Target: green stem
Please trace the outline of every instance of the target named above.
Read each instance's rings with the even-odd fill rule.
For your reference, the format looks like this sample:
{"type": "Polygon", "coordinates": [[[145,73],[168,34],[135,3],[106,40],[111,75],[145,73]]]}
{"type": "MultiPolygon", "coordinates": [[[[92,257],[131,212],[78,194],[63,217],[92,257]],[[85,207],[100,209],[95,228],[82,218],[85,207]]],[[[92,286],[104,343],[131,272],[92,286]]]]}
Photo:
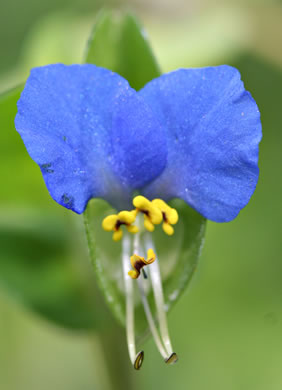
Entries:
{"type": "Polygon", "coordinates": [[[99,389],[104,390],[124,390],[133,388],[132,381],[132,374],[133,368],[130,362],[126,345],[126,340],[124,330],[119,328],[117,324],[112,324],[116,326],[109,326],[103,331],[95,334],[93,339],[94,349],[94,359],[95,369],[94,371],[97,383],[99,389]]]}

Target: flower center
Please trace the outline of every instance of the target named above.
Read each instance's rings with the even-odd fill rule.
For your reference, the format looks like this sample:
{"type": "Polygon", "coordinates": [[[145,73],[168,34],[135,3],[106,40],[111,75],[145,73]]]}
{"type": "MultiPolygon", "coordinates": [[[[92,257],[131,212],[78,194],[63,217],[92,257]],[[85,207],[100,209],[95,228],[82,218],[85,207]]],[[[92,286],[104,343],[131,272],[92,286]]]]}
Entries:
{"type": "Polygon", "coordinates": [[[107,216],[102,223],[103,229],[107,231],[113,231],[113,240],[118,241],[123,237],[122,246],[122,259],[124,279],[126,303],[126,324],[128,348],[131,361],[135,369],[140,369],[144,359],[144,352],[140,351],[136,354],[135,334],[134,327],[134,287],[137,285],[149,327],[156,345],[167,364],[171,364],[177,361],[177,356],[173,351],[168,331],[164,299],[159,264],[151,232],[155,231],[155,225],[162,223],[163,230],[166,234],[171,235],[175,232],[172,225],[176,224],[178,220],[178,215],[176,210],[170,207],[167,203],[160,199],[155,199],[151,201],[142,196],[136,196],[133,200],[134,210],[128,211],[122,211],[117,214],[107,216]],[[157,314],[158,324],[156,325],[147,297],[147,292],[152,290],[154,297],[157,314]],[[123,236],[122,226],[124,225],[127,231],[123,236]],[[148,266],[148,277],[144,270],[144,266],[148,266]],[[141,220],[142,213],[144,218],[142,227],[141,220]],[[132,240],[129,233],[134,234],[134,239],[132,240]],[[147,258],[143,255],[147,252],[147,258]],[[137,282],[132,281],[138,278],[137,282]]]}

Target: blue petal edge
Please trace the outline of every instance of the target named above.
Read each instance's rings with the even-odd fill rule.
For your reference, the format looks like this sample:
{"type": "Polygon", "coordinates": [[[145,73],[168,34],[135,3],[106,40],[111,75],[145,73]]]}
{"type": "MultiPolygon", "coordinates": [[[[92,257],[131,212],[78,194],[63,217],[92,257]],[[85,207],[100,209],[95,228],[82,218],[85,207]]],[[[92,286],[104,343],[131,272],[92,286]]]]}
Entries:
{"type": "Polygon", "coordinates": [[[245,90],[238,71],[234,68],[226,65],[196,69],[182,69],[164,75],[148,83],[139,93],[147,102],[153,110],[160,121],[165,124],[168,144],[168,157],[166,169],[162,173],[155,181],[144,188],[143,193],[150,198],[162,197],[168,200],[175,197],[181,198],[205,217],[216,222],[227,222],[235,218],[243,207],[248,203],[255,189],[259,175],[258,162],[258,145],[262,137],[260,115],[258,108],[250,93],[245,90]]]}
{"type": "Polygon", "coordinates": [[[31,157],[39,165],[48,189],[54,200],[63,206],[79,213],[83,213],[90,198],[99,197],[106,199],[115,207],[119,209],[129,205],[132,192],[150,182],[161,173],[165,166],[167,150],[163,129],[152,113],[150,108],[124,78],[113,72],[90,64],[68,66],[61,64],[55,64],[33,69],[18,102],[18,111],[15,121],[16,129],[20,134],[31,157]]]}

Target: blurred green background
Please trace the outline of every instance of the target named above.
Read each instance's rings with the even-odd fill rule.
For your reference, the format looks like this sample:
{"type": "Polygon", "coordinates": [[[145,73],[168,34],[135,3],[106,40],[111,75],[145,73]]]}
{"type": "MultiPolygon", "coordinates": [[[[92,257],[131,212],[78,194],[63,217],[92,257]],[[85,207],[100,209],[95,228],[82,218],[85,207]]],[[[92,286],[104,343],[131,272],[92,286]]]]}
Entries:
{"type": "MultiPolygon", "coordinates": [[[[282,227],[282,183],[281,179],[282,157],[282,6],[280,2],[257,0],[242,1],[174,0],[136,1],[58,0],[40,1],[0,0],[0,92],[25,80],[31,67],[56,62],[79,63],[97,13],[102,6],[129,7],[138,15],[149,35],[153,49],[163,72],[177,68],[212,65],[226,63],[238,67],[246,86],[255,98],[261,111],[264,137],[260,149],[260,180],[256,191],[250,203],[233,223],[225,224],[208,223],[206,241],[198,270],[190,287],[169,315],[169,323],[172,340],[180,359],[176,366],[166,367],[150,339],[145,345],[146,359],[141,372],[134,372],[127,361],[125,363],[132,385],[125,384],[124,388],[144,389],[247,390],[282,390],[282,227]]],[[[85,286],[76,281],[75,276],[79,271],[92,280],[92,274],[82,249],[84,243],[73,243],[73,236],[80,237],[81,219],[56,204],[49,196],[37,166],[30,160],[17,133],[5,130],[11,127],[14,113],[12,109],[0,118],[0,168],[1,180],[0,203],[0,304],[0,390],[92,389],[107,390],[110,373],[103,372],[104,351],[97,336],[88,332],[74,332],[57,327],[15,302],[32,301],[31,307],[56,318],[64,317],[60,310],[60,299],[70,302],[74,309],[73,327],[78,326],[83,310],[76,296],[88,295],[85,286]],[[60,246],[60,236],[72,247],[72,266],[62,280],[56,256],[65,252],[60,246]],[[60,296],[61,286],[67,286],[77,284],[77,295],[60,296]],[[40,268],[40,258],[52,257],[50,269],[40,268]],[[24,297],[9,289],[10,282],[26,292],[24,297]],[[58,301],[58,313],[51,312],[49,301],[58,301]],[[37,246],[31,253],[29,240],[34,240],[37,246]],[[38,285],[42,287],[42,296],[36,295],[38,285]],[[37,268],[29,257],[33,257],[38,261],[37,268]],[[39,234],[43,219],[45,230],[39,234]],[[30,270],[25,268],[30,260],[30,270]]],[[[99,301],[85,304],[91,314],[99,305],[99,301]]],[[[89,315],[88,322],[99,321],[97,312],[89,315]]],[[[113,322],[111,331],[124,342],[113,322]]]]}

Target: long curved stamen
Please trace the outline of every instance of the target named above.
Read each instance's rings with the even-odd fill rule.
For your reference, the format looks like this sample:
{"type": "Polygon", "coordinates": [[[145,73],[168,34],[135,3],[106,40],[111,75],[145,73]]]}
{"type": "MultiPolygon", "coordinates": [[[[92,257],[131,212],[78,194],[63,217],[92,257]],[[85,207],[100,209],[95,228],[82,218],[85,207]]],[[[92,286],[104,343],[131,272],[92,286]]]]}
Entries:
{"type": "Polygon", "coordinates": [[[136,349],[134,327],[134,300],[133,281],[128,274],[128,272],[130,269],[129,261],[131,245],[131,241],[129,235],[125,233],[122,243],[122,258],[124,278],[125,285],[126,305],[126,327],[128,348],[130,359],[135,369],[139,370],[143,362],[145,352],[141,351],[136,354],[136,349]]]}
{"type": "MultiPolygon", "coordinates": [[[[150,265],[149,270],[150,275],[152,283],[153,291],[155,299],[157,312],[162,340],[169,356],[166,360],[168,364],[177,362],[177,355],[173,351],[168,330],[166,315],[164,302],[164,298],[161,280],[158,257],[155,262],[150,265]]],[[[146,249],[152,248],[155,253],[155,247],[150,235],[146,233],[145,240],[145,245],[146,249]]]]}
{"type": "MultiPolygon", "coordinates": [[[[138,287],[140,292],[141,298],[148,324],[156,345],[159,350],[160,353],[166,361],[169,357],[160,339],[150,308],[145,291],[144,286],[144,277],[139,277],[137,283],[138,281],[138,287]]],[[[134,237],[133,247],[134,251],[134,253],[137,253],[141,255],[139,256],[143,256],[143,249],[140,244],[140,233],[137,233],[134,237]]],[[[137,216],[136,220],[136,224],[139,228],[140,219],[139,216],[137,216]]]]}
{"type": "Polygon", "coordinates": [[[168,354],[164,348],[159,336],[153,317],[150,308],[143,285],[144,278],[139,278],[138,281],[138,285],[143,305],[145,313],[149,326],[150,330],[152,334],[156,345],[159,350],[159,351],[165,360],[169,358],[168,354]]]}
{"type": "Polygon", "coordinates": [[[114,231],[113,239],[116,241],[121,239],[123,234],[122,230],[120,229],[121,225],[125,225],[129,233],[136,233],[131,249],[132,241],[127,233],[123,240],[122,249],[122,258],[126,300],[126,330],[129,355],[134,368],[138,370],[140,369],[144,359],[144,352],[140,351],[136,356],[136,349],[134,327],[134,287],[132,279],[136,279],[145,313],[152,335],[157,346],[166,363],[170,364],[175,363],[178,359],[177,355],[173,351],[168,331],[161,278],[159,266],[154,249],[154,245],[151,237],[147,232],[143,243],[143,233],[140,224],[140,212],[144,213],[144,227],[151,233],[154,229],[154,225],[160,223],[163,219],[163,228],[164,232],[171,236],[174,232],[174,228],[170,225],[176,224],[178,220],[178,214],[176,210],[172,208],[160,199],[155,199],[151,201],[140,195],[133,198],[133,204],[137,209],[129,211],[122,211],[117,214],[107,216],[103,219],[102,226],[105,231],[114,231]],[[147,277],[142,267],[150,265],[149,273],[156,305],[159,326],[159,330],[155,323],[148,301],[146,291],[147,284],[145,280],[147,277]],[[147,258],[142,256],[145,248],[147,252],[147,258]],[[143,273],[143,278],[138,279],[141,273],[141,269],[143,273]],[[141,237],[142,232],[142,246],[140,245],[141,237]],[[133,248],[133,255],[129,255],[133,248]],[[135,221],[137,225],[132,225],[135,221]],[[130,268],[130,263],[132,266],[132,271],[130,268]]]}

